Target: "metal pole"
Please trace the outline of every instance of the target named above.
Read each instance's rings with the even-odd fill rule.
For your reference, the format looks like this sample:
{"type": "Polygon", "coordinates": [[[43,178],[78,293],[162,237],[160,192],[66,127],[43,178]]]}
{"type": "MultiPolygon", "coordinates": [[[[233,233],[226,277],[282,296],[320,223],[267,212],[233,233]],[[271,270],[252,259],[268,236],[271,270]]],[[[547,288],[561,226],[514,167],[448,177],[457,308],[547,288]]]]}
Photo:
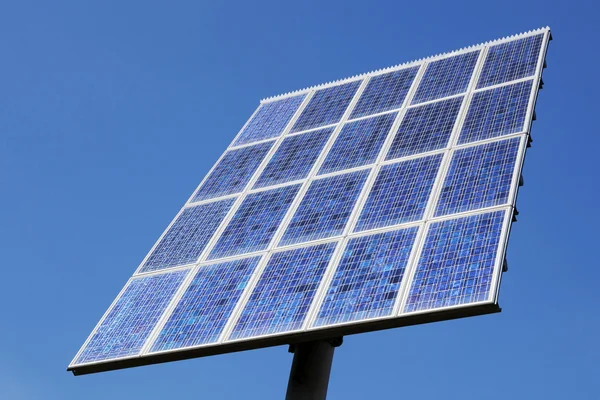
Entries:
{"type": "Polygon", "coordinates": [[[286,396],[286,400],[325,400],[326,398],[331,367],[333,359],[334,349],[342,344],[344,338],[307,342],[290,345],[289,352],[294,353],[293,361],[290,374],[286,396]]]}

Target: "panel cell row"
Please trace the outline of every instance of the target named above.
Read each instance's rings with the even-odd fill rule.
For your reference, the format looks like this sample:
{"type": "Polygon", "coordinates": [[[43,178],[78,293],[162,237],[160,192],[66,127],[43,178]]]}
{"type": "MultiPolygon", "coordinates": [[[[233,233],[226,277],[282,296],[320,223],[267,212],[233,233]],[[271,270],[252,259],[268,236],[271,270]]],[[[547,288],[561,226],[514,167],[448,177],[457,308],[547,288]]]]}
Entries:
{"type": "MultiPolygon", "coordinates": [[[[347,231],[351,216],[357,214],[357,220],[352,232],[359,232],[422,220],[433,195],[433,190],[442,162],[443,153],[381,165],[359,211],[359,201],[372,168],[315,179],[309,185],[276,245],[280,247],[340,236],[347,231]]],[[[507,204],[511,189],[516,179],[519,150],[523,145],[523,136],[453,150],[447,174],[441,185],[433,216],[437,217],[507,204]]],[[[206,259],[213,260],[265,250],[271,246],[280,227],[300,191],[301,183],[252,193],[246,196],[216,241],[206,259]]],[[[226,199],[187,208],[175,221],[147,259],[140,272],[196,263],[236,199],[226,199]]]]}
{"type": "MultiPolygon", "coordinates": [[[[533,76],[537,69],[543,44],[544,34],[535,35],[495,45],[489,47],[476,85],[478,89],[500,84],[533,76]]],[[[446,57],[428,63],[410,104],[417,104],[459,94],[466,92],[474,74],[481,49],[446,57]]],[[[371,77],[350,116],[351,119],[398,109],[403,105],[416,78],[420,65],[371,77]]],[[[292,133],[311,129],[339,122],[355,95],[362,80],[358,80],[317,90],[291,129],[292,133]]],[[[307,95],[300,95],[262,104],[234,142],[235,146],[280,136],[307,95]]]]}
{"type": "MultiPolygon", "coordinates": [[[[446,148],[456,124],[459,111],[464,101],[462,96],[408,109],[397,129],[390,131],[397,116],[395,112],[345,123],[327,153],[318,171],[318,175],[327,174],[375,163],[388,136],[394,136],[385,157],[387,161],[446,148]]],[[[465,116],[457,141],[461,145],[521,132],[527,129],[525,122],[534,88],[532,79],[514,84],[474,93],[465,116]]],[[[254,189],[305,179],[323,152],[334,128],[326,128],[288,137],[284,139],[258,177],[254,189]]],[[[204,181],[191,200],[195,202],[241,193],[256,173],[274,142],[267,142],[256,145],[228,151],[204,181]]]]}
{"type": "MultiPolygon", "coordinates": [[[[413,282],[405,282],[409,276],[407,269],[417,244],[418,226],[352,238],[341,244],[333,242],[272,253],[262,268],[260,256],[200,266],[149,347],[149,354],[218,343],[229,321],[233,324],[225,341],[257,338],[266,335],[292,333],[301,329],[309,322],[308,328],[322,328],[350,322],[364,321],[418,311],[443,309],[450,306],[473,304],[491,300],[493,276],[497,271],[503,225],[506,219],[506,210],[429,223],[418,261],[414,267],[413,282]],[[334,271],[321,296],[317,296],[328,268],[334,271]],[[401,310],[401,289],[407,285],[406,301],[401,310]],[[259,277],[254,285],[249,287],[252,275],[259,277]],[[314,307],[316,316],[307,322],[314,307]],[[335,257],[337,246],[341,246],[339,257],[335,257]],[[247,289],[251,291],[246,297],[242,296],[247,289]]],[[[139,355],[169,304],[189,272],[185,270],[135,278],[130,282],[77,358],[76,365],[139,355]]]]}

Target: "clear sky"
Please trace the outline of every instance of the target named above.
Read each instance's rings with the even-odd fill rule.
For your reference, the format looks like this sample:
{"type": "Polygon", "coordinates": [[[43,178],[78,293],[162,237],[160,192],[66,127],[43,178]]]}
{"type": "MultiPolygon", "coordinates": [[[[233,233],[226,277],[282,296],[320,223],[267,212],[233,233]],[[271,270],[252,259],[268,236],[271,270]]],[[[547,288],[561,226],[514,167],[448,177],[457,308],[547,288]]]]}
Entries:
{"type": "Polygon", "coordinates": [[[64,370],[91,330],[167,224],[256,107],[262,98],[548,25],[553,32],[532,137],[524,171],[525,185],[518,196],[519,220],[513,227],[508,253],[509,271],[503,277],[499,314],[346,337],[344,345],[336,350],[329,391],[329,399],[568,399],[598,399],[599,311],[598,213],[600,141],[598,127],[599,6],[593,1],[319,1],[211,1],[17,1],[0,4],[0,250],[2,255],[0,345],[0,399],[283,399],[292,357],[281,347],[78,377],[64,370]]]}

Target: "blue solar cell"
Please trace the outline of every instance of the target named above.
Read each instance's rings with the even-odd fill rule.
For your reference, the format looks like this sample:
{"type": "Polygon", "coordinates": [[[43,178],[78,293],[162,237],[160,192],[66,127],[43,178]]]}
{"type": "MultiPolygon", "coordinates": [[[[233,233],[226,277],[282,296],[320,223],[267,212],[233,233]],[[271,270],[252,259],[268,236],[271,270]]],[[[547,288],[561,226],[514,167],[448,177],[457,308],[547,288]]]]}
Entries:
{"type": "Polygon", "coordinates": [[[400,287],[408,260],[413,246],[418,228],[414,227],[406,229],[350,239],[335,273],[315,322],[313,326],[321,326],[380,317],[391,315],[400,287]]]}
{"type": "Polygon", "coordinates": [[[400,108],[404,101],[418,71],[419,67],[414,67],[392,72],[371,78],[352,113],[350,118],[355,118],[368,115],[400,108]]]}
{"type": "Polygon", "coordinates": [[[490,291],[505,211],[498,211],[492,213],[482,214],[434,223],[430,226],[409,294],[404,311],[410,312],[485,301],[490,298],[490,291]]]}
{"type": "Polygon", "coordinates": [[[300,179],[306,178],[320,154],[332,132],[334,128],[327,128],[321,130],[313,131],[285,138],[277,150],[272,157],[254,186],[256,188],[269,186],[300,179]]]}
{"type": "Polygon", "coordinates": [[[532,80],[474,93],[459,139],[459,144],[477,141],[523,131],[527,109],[532,88],[532,80]]]}
{"type": "Polygon", "coordinates": [[[458,97],[452,99],[446,100],[411,108],[407,111],[395,136],[389,151],[386,157],[388,160],[439,149],[446,147],[453,129],[459,111],[464,97],[458,97]]]}
{"type": "Polygon", "coordinates": [[[233,330],[230,339],[235,339],[272,334],[297,330],[301,328],[328,264],[335,249],[337,243],[328,243],[320,245],[290,250],[273,254],[252,293],[233,330]]]}
{"type": "Polygon", "coordinates": [[[278,246],[287,245],[325,238],[338,235],[342,233],[369,173],[369,169],[321,179],[312,182],[288,226],[278,246]]]}
{"type": "Polygon", "coordinates": [[[123,293],[92,336],[75,363],[80,364],[137,355],[142,349],[148,337],[185,277],[189,271],[178,271],[169,273],[138,278],[130,281],[123,293]]]}
{"type": "Polygon", "coordinates": [[[515,164],[521,138],[514,138],[508,140],[504,140],[458,150],[453,155],[449,170],[442,189],[435,214],[437,216],[457,213],[476,209],[504,204],[508,201],[508,197],[515,168],[515,164]]]}
{"type": "Polygon", "coordinates": [[[362,81],[355,81],[344,84],[318,90],[311,99],[292,128],[292,132],[298,132],[339,122],[355,94],[362,81]]]}
{"type": "Polygon", "coordinates": [[[476,88],[480,88],[519,79],[534,75],[537,65],[539,55],[543,40],[543,33],[535,36],[531,36],[523,39],[504,43],[490,47],[476,88]]]}
{"type": "Polygon", "coordinates": [[[141,268],[140,272],[147,272],[196,262],[236,199],[226,199],[221,201],[217,201],[188,208],[183,211],[166,233],[141,268]]]}
{"type": "Polygon", "coordinates": [[[242,191],[248,183],[275,142],[273,141],[228,151],[206,179],[193,197],[192,201],[199,201],[226,195],[234,194],[242,191]]]}
{"type": "Polygon", "coordinates": [[[301,95],[260,105],[259,109],[252,119],[246,126],[233,145],[241,145],[277,137],[281,135],[289,122],[304,99],[306,95],[301,95]]]}
{"type": "Polygon", "coordinates": [[[467,89],[479,55],[479,50],[467,53],[445,58],[433,62],[428,65],[411,104],[416,104],[465,92],[467,89]]]}
{"type": "Polygon", "coordinates": [[[152,347],[152,352],[189,347],[216,342],[246,286],[261,257],[250,258],[203,266],[198,271],[164,326],[152,347]]]}
{"type": "Polygon", "coordinates": [[[442,154],[430,156],[383,166],[376,179],[358,220],[355,231],[363,231],[422,219],[442,158],[442,154]]]}
{"type": "Polygon", "coordinates": [[[393,123],[397,113],[392,113],[350,122],[345,124],[340,132],[326,158],[318,174],[323,174],[374,163],[389,132],[393,123]]]}
{"type": "Polygon", "coordinates": [[[222,234],[209,255],[208,259],[214,259],[252,252],[266,249],[279,226],[289,207],[293,201],[301,185],[298,184],[250,194],[246,197],[222,234]]]}

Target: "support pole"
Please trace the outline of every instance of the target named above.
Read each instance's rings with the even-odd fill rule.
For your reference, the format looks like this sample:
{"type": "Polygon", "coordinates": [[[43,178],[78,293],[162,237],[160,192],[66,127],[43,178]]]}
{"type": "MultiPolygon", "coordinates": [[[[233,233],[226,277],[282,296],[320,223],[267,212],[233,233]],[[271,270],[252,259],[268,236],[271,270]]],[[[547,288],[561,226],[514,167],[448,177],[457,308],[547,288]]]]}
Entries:
{"type": "Polygon", "coordinates": [[[341,337],[335,339],[307,342],[290,345],[289,352],[294,353],[293,361],[290,374],[286,396],[286,400],[325,400],[326,398],[332,361],[333,361],[334,349],[342,344],[343,340],[341,337]]]}

